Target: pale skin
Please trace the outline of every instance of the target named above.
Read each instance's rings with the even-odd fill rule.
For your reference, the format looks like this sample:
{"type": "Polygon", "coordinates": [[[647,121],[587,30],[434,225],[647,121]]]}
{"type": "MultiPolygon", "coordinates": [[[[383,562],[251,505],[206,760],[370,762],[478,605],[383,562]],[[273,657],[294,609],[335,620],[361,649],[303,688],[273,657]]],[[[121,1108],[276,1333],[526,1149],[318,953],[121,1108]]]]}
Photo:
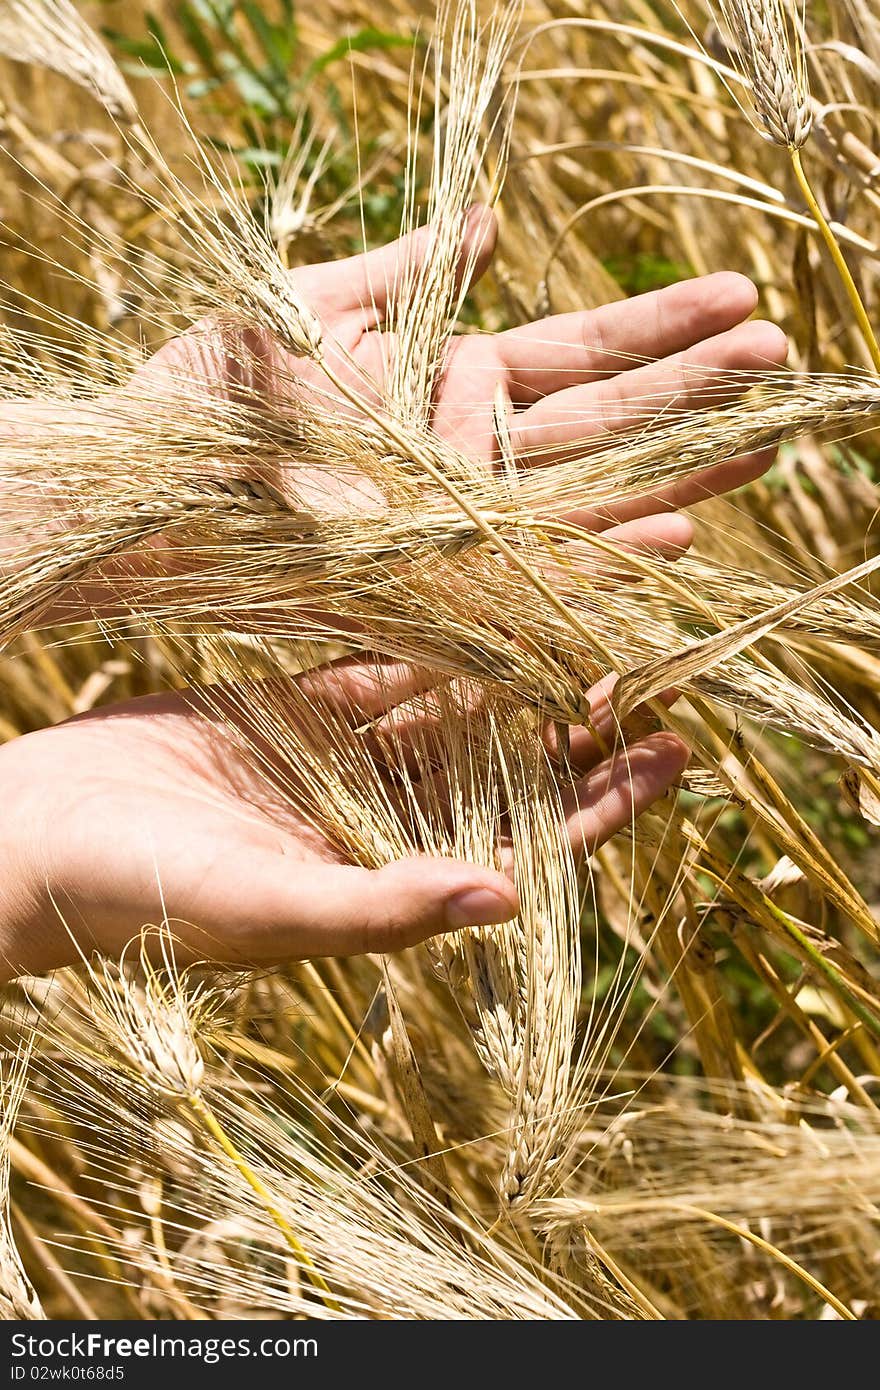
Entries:
{"type": "MultiPolygon", "coordinates": [[[[205,715],[191,696],[167,694],[107,707],[0,747],[0,787],[4,808],[0,858],[0,972],[4,978],[58,968],[94,947],[116,955],[144,924],[167,916],[181,942],[181,958],[210,958],[237,965],[401,949],[442,931],[509,920],[518,908],[510,851],[502,833],[497,871],[454,860],[415,858],[372,871],[346,862],[308,824],[272,794],[217,716],[205,715]]],[[[762,370],[785,361],[785,337],[771,324],[750,321],[758,295],[746,278],[725,272],[593,311],[562,315],[497,335],[468,335],[454,339],[433,407],[435,430],[491,468],[495,457],[493,402],[499,380],[512,400],[512,443],[524,467],[537,447],[564,447],[590,428],[607,433],[674,403],[699,409],[718,400],[718,369],[762,370]]],[[[572,729],[570,758],[576,781],[565,797],[568,832],[578,855],[587,855],[667,792],[687,764],[688,748],[670,732],[644,732],[639,720],[609,758],[615,732],[605,684],[591,693],[594,731],[572,729]]],[[[381,332],[388,292],[407,257],[424,255],[427,239],[423,233],[362,257],[291,272],[325,329],[369,375],[380,377],[388,349],[381,332]]],[[[637,499],[601,517],[583,510],[568,518],[624,546],[673,559],[691,543],[691,524],[680,509],[741,486],[769,466],[766,454],[715,467],[662,495],[637,499]]],[[[358,726],[369,720],[406,721],[408,701],[425,691],[431,677],[396,663],[349,658],[305,677],[358,726]]],[[[139,391],[153,379],[195,377],[220,391],[235,390],[237,379],[216,330],[202,328],[167,345],[139,372],[139,391]]],[[[476,275],[483,273],[494,250],[495,226],[490,214],[477,210],[469,219],[465,243],[476,250],[476,275]]],[[[280,349],[263,342],[258,349],[270,361],[280,349]]]]}

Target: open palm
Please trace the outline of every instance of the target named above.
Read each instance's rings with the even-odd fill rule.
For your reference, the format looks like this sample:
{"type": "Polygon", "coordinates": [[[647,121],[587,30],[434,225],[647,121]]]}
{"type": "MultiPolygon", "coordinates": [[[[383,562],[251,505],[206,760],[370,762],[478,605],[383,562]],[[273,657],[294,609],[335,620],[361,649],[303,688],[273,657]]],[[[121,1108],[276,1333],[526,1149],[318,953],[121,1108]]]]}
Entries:
{"type": "MultiPolygon", "coordinates": [[[[0,750],[0,776],[10,823],[27,827],[27,836],[7,837],[0,849],[0,973],[38,972],[76,960],[77,946],[117,954],[144,923],[168,916],[181,943],[181,957],[212,958],[236,964],[277,962],[296,957],[395,950],[446,930],[507,920],[518,909],[510,842],[502,822],[498,846],[500,872],[454,861],[416,857],[373,871],[350,865],[258,770],[244,748],[254,732],[243,726],[242,702],[213,700],[208,708],[196,698],[170,694],[129,701],[17,740],[0,750]]],[[[577,854],[593,850],[650,804],[683,769],[688,751],[671,734],[653,733],[605,761],[591,735],[582,729],[573,732],[569,757],[575,777],[565,800],[568,833],[577,854]]],[[[424,690],[424,674],[395,663],[368,664],[346,658],[300,678],[318,698],[355,727],[384,717],[403,726],[408,701],[424,690]]],[[[612,734],[613,720],[604,689],[593,691],[594,724],[600,736],[612,734]]]]}
{"type": "MultiPolygon", "coordinates": [[[[721,272],[597,309],[547,318],[498,334],[462,333],[452,338],[435,392],[431,427],[460,451],[492,467],[498,457],[494,405],[499,384],[513,407],[511,443],[521,467],[539,466],[574,444],[629,429],[669,410],[712,408],[747,388],[752,374],[782,364],[788,351],[784,333],[768,322],[746,322],[758,302],[754,285],[742,275],[721,272]]],[[[292,270],[296,290],[321,320],[327,354],[339,375],[378,405],[396,343],[383,324],[397,285],[431,252],[431,228],[424,228],[382,248],[345,260],[292,270]]],[[[290,382],[317,389],[326,401],[329,389],[319,366],[291,356],[267,335],[250,331],[238,334],[207,320],[162,348],[136,376],[139,395],[150,385],[187,392],[195,379],[221,393],[253,399],[290,390],[290,382]]],[[[568,518],[625,546],[677,554],[691,542],[692,528],[679,509],[740,486],[765,470],[771,455],[755,454],[714,467],[662,493],[631,500],[600,515],[582,510],[568,518]]],[[[476,282],[492,263],[497,231],[494,215],[484,208],[474,208],[464,227],[460,260],[476,282]]],[[[317,504],[363,506],[366,495],[362,477],[327,482],[325,473],[306,481],[298,471],[297,491],[308,490],[317,504]]]]}
{"type": "MultiPolygon", "coordinates": [[[[300,817],[241,752],[231,711],[225,720],[201,707],[197,694],[151,697],[108,708],[19,739],[0,749],[0,778],[9,833],[0,844],[0,960],[5,974],[44,970],[75,958],[73,938],[116,952],[144,922],[168,914],[190,953],[238,963],[395,948],[453,928],[508,920],[518,909],[509,847],[501,827],[497,871],[449,860],[417,858],[372,871],[344,862],[306,816],[300,817]]],[[[785,339],[772,325],[744,322],[756,304],[755,288],[740,276],[722,273],[594,311],[568,314],[496,335],[462,335],[451,341],[433,404],[433,428],[490,469],[495,462],[494,403],[499,383],[513,406],[511,440],[521,466],[537,465],[594,429],[597,439],[675,404],[696,409],[719,402],[719,371],[762,369],[785,358],[785,339]]],[[[360,258],[294,271],[299,292],[316,310],[344,368],[373,381],[378,400],[392,344],[383,328],[389,296],[410,259],[426,255],[431,239],[425,230],[360,258]]],[[[569,833],[578,852],[590,852],[665,792],[687,763],[687,748],[671,734],[652,733],[607,760],[585,728],[571,732],[570,758],[575,777],[565,803],[569,833]]],[[[135,374],[138,396],[197,383],[219,393],[272,393],[293,376],[316,386],[315,367],[290,358],[263,335],[250,335],[245,355],[217,324],[202,324],[167,345],[135,374]]],[[[579,512],[571,519],[622,544],[675,556],[691,542],[691,524],[677,509],[738,486],[767,467],[766,455],[719,465],[662,494],[638,498],[603,513],[579,512]]],[[[393,663],[349,660],[304,676],[357,719],[401,720],[417,673],[393,663]]],[[[468,221],[462,259],[482,274],[491,259],[496,229],[491,215],[479,210],[468,221]]],[[[615,733],[604,689],[593,691],[593,727],[615,733]]],[[[342,476],[332,504],[363,505],[358,482],[342,476]]]]}

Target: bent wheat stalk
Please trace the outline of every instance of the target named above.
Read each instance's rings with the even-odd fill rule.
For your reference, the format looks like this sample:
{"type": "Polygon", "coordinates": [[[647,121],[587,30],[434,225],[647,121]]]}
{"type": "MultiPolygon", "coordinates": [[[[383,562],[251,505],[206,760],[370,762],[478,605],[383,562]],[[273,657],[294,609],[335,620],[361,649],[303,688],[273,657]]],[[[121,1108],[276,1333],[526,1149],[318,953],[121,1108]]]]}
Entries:
{"type": "Polygon", "coordinates": [[[118,970],[87,965],[88,979],[95,998],[94,1016],[102,1021],[105,1038],[133,1068],[137,1076],[146,1080],[157,1092],[188,1108],[211,1141],[218,1147],[257,1198],[281,1234],[303,1272],[332,1311],[339,1309],[328,1287],[265,1183],[229,1137],[203,1092],[205,1067],[196,1034],[217,1007],[218,998],[202,985],[190,986],[175,967],[173,940],[168,927],[142,933],[138,955],[144,983],[141,989],[129,976],[124,955],[118,970]],[[157,945],[164,963],[161,975],[152,965],[152,954],[157,945]]]}
{"type": "Polygon", "coordinates": [[[719,9],[738,42],[737,60],[751,88],[751,96],[761,122],[773,141],[788,151],[797,182],[839,275],[876,371],[880,372],[880,345],[863,301],[837,239],[819,203],[803,164],[802,151],[809,139],[814,120],[809,91],[803,32],[805,6],[792,0],[717,0],[719,9]]]}

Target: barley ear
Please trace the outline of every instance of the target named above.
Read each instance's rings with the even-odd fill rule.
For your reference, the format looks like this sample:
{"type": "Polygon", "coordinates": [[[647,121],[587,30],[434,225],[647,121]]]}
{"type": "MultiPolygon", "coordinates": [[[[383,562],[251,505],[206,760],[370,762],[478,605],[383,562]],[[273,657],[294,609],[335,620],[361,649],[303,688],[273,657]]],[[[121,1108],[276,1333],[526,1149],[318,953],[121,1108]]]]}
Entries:
{"type": "Polygon", "coordinates": [[[113,118],[133,126],[138,124],[138,110],[128,85],[102,42],[78,12],[71,0],[0,0],[0,52],[15,61],[35,64],[58,72],[91,92],[113,118]]]}
{"type": "Polygon", "coordinates": [[[42,1320],[45,1315],[39,1300],[24,1270],[14,1238],[10,1216],[10,1142],[25,1090],[31,1047],[25,1044],[13,1057],[5,1057],[0,1064],[0,1318],[7,1320],[42,1320]]]}

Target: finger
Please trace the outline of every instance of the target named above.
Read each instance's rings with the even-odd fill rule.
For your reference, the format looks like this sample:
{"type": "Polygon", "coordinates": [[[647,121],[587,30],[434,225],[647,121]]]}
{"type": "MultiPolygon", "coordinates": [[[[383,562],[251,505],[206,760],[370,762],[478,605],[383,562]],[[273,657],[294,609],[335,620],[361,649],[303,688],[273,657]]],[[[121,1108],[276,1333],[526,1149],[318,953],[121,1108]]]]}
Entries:
{"type": "Polygon", "coordinates": [[[646,360],[664,358],[728,330],[748,318],[758,304],[758,292],[750,280],[740,274],[721,272],[678,284],[601,308],[543,319],[499,335],[496,343],[509,373],[512,398],[520,404],[529,403],[554,392],[643,365],[646,360]]]}
{"type": "Polygon", "coordinates": [[[484,700],[483,690],[475,683],[457,679],[435,686],[397,704],[373,724],[370,730],[369,745],[371,752],[393,773],[404,774],[417,781],[437,767],[439,742],[442,737],[442,723],[453,718],[465,725],[476,718],[484,700]]]}
{"type": "Polygon", "coordinates": [[[688,746],[675,735],[664,732],[650,735],[627,750],[623,750],[588,774],[566,800],[566,823],[571,844],[576,854],[591,854],[615,834],[630,824],[670,789],[686,767],[689,757],[688,746]]]}
{"type": "MultiPolygon", "coordinates": [[[[436,243],[432,226],[424,226],[385,246],[358,256],[318,266],[304,267],[293,272],[298,290],[321,317],[357,312],[368,329],[384,322],[389,305],[411,277],[423,266],[436,243]]],[[[460,282],[474,283],[484,273],[493,256],[497,235],[497,221],[491,209],[476,204],[468,211],[463,224],[458,269],[460,282]]]]}
{"type": "Polygon", "coordinates": [[[511,440],[516,454],[533,463],[552,463],[571,456],[572,447],[637,427],[673,408],[677,412],[716,408],[744,393],[754,382],[754,374],[780,366],[787,356],[787,342],[781,330],[768,322],[746,323],[671,358],[592,385],[571,388],[541,400],[515,417],[511,440]]]}
{"type": "Polygon", "coordinates": [[[497,349],[497,337],[493,335],[478,336],[465,334],[454,338],[449,346],[435,396],[435,405],[432,423],[435,431],[472,459],[491,463],[498,455],[495,411],[496,397],[499,386],[507,393],[506,368],[497,349]]]}
{"type": "MultiPolygon", "coordinates": [[[[325,729],[328,742],[339,735],[343,727],[351,728],[350,737],[366,734],[366,746],[378,759],[388,755],[374,735],[375,727],[381,727],[388,712],[402,702],[414,703],[420,692],[432,689],[438,678],[433,671],[377,656],[371,663],[353,655],[311,669],[296,678],[277,677],[256,682],[226,682],[184,692],[186,711],[202,716],[206,727],[218,727],[234,740],[229,752],[238,760],[243,749],[257,759],[263,778],[277,778],[282,786],[296,778],[296,770],[266,734],[268,712],[273,720],[289,720],[294,727],[309,719],[325,729]]],[[[136,703],[146,711],[153,700],[156,714],[165,712],[160,697],[143,697],[136,703]]]]}
{"type": "MultiPolygon", "coordinates": [[[[627,564],[627,555],[647,557],[652,561],[676,562],[693,543],[694,531],[690,518],[679,512],[668,512],[637,519],[603,530],[600,545],[587,539],[570,541],[551,559],[541,564],[542,574],[552,582],[563,586],[573,566],[581,574],[613,583],[638,582],[642,572],[637,565],[627,564]],[[617,553],[609,553],[609,545],[617,553]]],[[[601,526],[595,525],[585,529],[593,532],[601,530],[601,526]]]]}
{"type": "Polygon", "coordinates": [[[376,657],[370,660],[355,654],[312,669],[296,679],[299,692],[310,698],[329,703],[346,714],[355,722],[377,719],[396,706],[413,699],[438,684],[438,674],[430,669],[388,658],[376,657]]]}
{"type": "MultiPolygon", "coordinates": [[[[648,707],[641,706],[634,710],[622,724],[612,705],[611,696],[618,679],[617,674],[610,674],[597,684],[589,693],[591,713],[589,726],[571,726],[568,731],[567,763],[576,774],[584,774],[612,753],[633,745],[648,732],[656,732],[656,717],[648,707]]],[[[558,756],[558,733],[555,725],[548,725],[544,734],[545,747],[555,760],[558,756]]],[[[670,687],[656,698],[666,707],[671,707],[679,697],[679,690],[670,687]]]]}
{"type": "Polygon", "coordinates": [[[602,531],[613,523],[629,522],[639,519],[656,519],[663,513],[673,514],[677,509],[690,507],[713,497],[718,497],[746,485],[764,474],[774,461],[777,451],[774,447],[715,465],[658,491],[604,508],[600,511],[580,509],[567,514],[565,519],[570,524],[592,531],[602,531]]]}
{"type": "Polygon", "coordinates": [[[681,508],[689,507],[714,496],[718,496],[741,487],[763,475],[775,459],[777,450],[770,448],[716,465],[692,477],[676,483],[653,498],[638,499],[642,517],[653,516],[660,507],[681,508]]]}
{"type": "MultiPolygon", "coordinates": [[[[385,716],[376,720],[370,732],[370,750],[392,771],[418,778],[435,762],[438,731],[442,720],[453,708],[463,720],[476,718],[483,698],[476,684],[462,681],[438,683],[437,674],[404,668],[402,677],[405,682],[408,670],[415,685],[424,677],[429,685],[393,704],[385,716]]],[[[605,531],[602,538],[621,551],[620,561],[593,546],[573,542],[565,547],[578,569],[615,582],[638,580],[638,570],[626,570],[625,553],[645,555],[656,561],[675,562],[693,543],[693,525],[685,515],[675,512],[636,520],[605,531]]],[[[557,574],[549,564],[542,567],[547,579],[563,583],[568,571],[560,566],[557,574]]],[[[610,707],[602,697],[602,684],[595,691],[604,718],[610,717],[610,707]]],[[[572,748],[584,730],[571,730],[572,748]]],[[[547,744],[555,752],[555,733],[547,744]]]]}
{"type": "MultiPolygon", "coordinates": [[[[449,702],[431,691],[400,704],[377,723],[371,731],[371,745],[375,754],[390,768],[406,774],[412,782],[424,777],[427,786],[415,795],[420,804],[442,806],[450,801],[447,779],[438,766],[437,751],[441,720],[449,714],[449,702]]],[[[591,713],[589,726],[571,726],[568,730],[567,763],[576,774],[585,773],[614,748],[633,743],[644,734],[656,730],[656,716],[645,706],[635,709],[621,725],[610,698],[619,676],[611,673],[589,691],[591,713]]],[[[463,719],[478,719],[482,701],[477,688],[465,683],[456,683],[455,706],[463,719]]],[[[559,754],[557,727],[550,722],[543,731],[543,740],[549,754],[555,760],[559,754]]],[[[671,688],[656,696],[659,702],[670,708],[680,696],[677,689],[671,688]]]]}
{"type": "Polygon", "coordinates": [[[425,857],[398,861],[376,871],[345,865],[297,865],[281,854],[265,853],[247,864],[248,894],[240,893],[242,865],[210,887],[211,900],[204,903],[199,921],[207,931],[221,932],[228,958],[255,963],[330,955],[341,956],[401,950],[444,932],[508,921],[519,910],[516,890],[503,874],[467,863],[425,857]]]}
{"type": "MultiPolygon", "coordinates": [[[[672,562],[680,558],[693,545],[694,529],[691,520],[680,512],[632,520],[608,529],[604,532],[602,540],[618,547],[624,552],[672,562]]],[[[623,571],[625,557],[621,565],[622,572],[632,575],[633,571],[623,571]]],[[[607,563],[610,569],[612,564],[610,558],[607,563]]]]}
{"type": "MultiPolygon", "coordinates": [[[[312,668],[295,678],[281,677],[260,681],[257,687],[260,693],[256,708],[272,708],[293,718],[301,718],[308,700],[314,707],[341,713],[356,724],[380,718],[397,705],[414,699],[437,684],[439,675],[429,669],[379,656],[369,660],[355,654],[312,668]]],[[[258,731],[250,725],[252,693],[248,682],[222,682],[202,689],[192,688],[185,692],[186,707],[213,722],[221,721],[255,736],[254,743],[263,743],[258,731]]],[[[178,701],[179,696],[142,697],[131,704],[147,710],[154,707],[157,713],[164,712],[163,702],[178,701]]]]}

